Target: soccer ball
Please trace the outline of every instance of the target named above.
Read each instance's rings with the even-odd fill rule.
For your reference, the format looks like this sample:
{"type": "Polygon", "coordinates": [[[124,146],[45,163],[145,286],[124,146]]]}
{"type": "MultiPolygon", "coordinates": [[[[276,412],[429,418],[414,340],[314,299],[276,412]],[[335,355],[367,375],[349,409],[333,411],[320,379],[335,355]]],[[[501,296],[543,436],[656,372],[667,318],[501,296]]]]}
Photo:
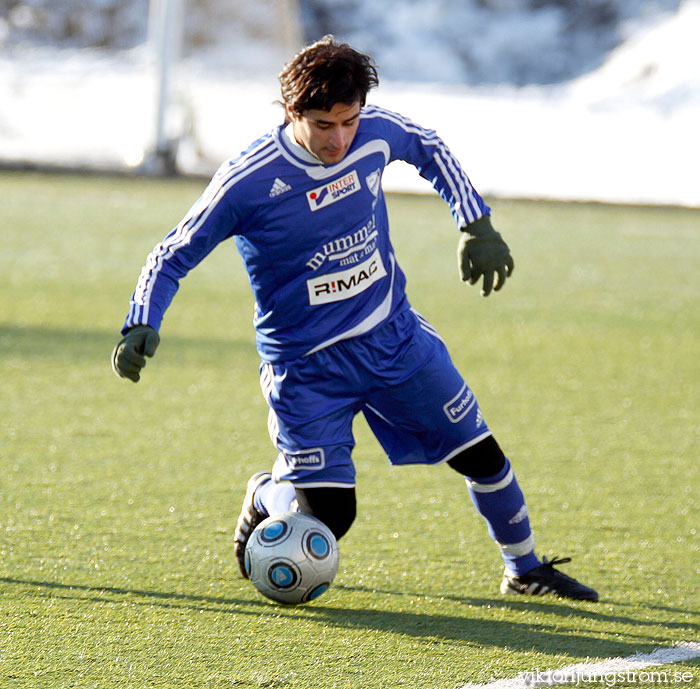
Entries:
{"type": "Polygon", "coordinates": [[[327,591],[337,572],[339,557],[337,541],[328,527],[314,516],[297,512],[288,512],[268,517],[257,526],[247,542],[244,561],[246,572],[254,586],[265,596],[278,602],[294,605],[311,601],[327,591]]]}

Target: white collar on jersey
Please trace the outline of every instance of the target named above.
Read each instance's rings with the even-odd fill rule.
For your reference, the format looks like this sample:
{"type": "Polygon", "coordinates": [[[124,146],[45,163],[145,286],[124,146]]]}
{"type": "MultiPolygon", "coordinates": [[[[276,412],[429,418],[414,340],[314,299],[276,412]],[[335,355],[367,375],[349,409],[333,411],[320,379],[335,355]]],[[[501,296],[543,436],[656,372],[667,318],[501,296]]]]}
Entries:
{"type": "Polygon", "coordinates": [[[295,154],[298,158],[305,162],[318,164],[323,162],[296,141],[293,132],[293,126],[291,122],[281,130],[281,135],[285,144],[291,152],[295,154]]]}
{"type": "Polygon", "coordinates": [[[344,159],[333,165],[326,165],[319,159],[314,156],[299,144],[295,140],[290,124],[274,130],[274,135],[278,142],[278,147],[284,158],[293,165],[304,170],[308,176],[315,180],[323,180],[338,174],[364,157],[373,153],[382,153],[385,167],[391,160],[391,152],[388,142],[381,138],[375,138],[370,140],[348,153],[344,159]]]}

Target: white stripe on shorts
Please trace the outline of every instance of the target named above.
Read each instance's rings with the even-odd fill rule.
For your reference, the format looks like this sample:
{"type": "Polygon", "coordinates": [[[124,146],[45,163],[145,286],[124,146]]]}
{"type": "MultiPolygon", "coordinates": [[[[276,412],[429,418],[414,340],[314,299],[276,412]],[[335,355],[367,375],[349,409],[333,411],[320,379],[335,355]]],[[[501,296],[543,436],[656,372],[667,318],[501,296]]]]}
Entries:
{"type": "Polygon", "coordinates": [[[274,386],[274,370],[271,364],[267,363],[262,366],[260,374],[260,382],[262,391],[265,398],[268,403],[268,419],[267,424],[269,436],[276,447],[279,434],[279,421],[276,413],[270,404],[270,396],[274,386]]]}
{"type": "Polygon", "coordinates": [[[444,340],[438,333],[436,329],[417,311],[413,308],[411,308],[411,312],[415,315],[419,323],[420,328],[432,335],[437,339],[445,344],[444,340]]]}
{"type": "Polygon", "coordinates": [[[460,452],[473,446],[480,442],[486,438],[492,435],[492,432],[489,430],[483,433],[451,451],[448,455],[447,455],[434,464],[440,464],[444,463],[448,461],[459,454],[460,452]]]}

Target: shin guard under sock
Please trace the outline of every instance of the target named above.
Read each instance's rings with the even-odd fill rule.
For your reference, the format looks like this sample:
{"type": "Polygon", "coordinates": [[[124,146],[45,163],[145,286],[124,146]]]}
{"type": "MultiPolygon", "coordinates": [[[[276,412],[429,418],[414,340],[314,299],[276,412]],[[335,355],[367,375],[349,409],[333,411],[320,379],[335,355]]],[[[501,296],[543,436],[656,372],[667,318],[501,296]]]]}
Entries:
{"type": "Polygon", "coordinates": [[[523,494],[516,480],[508,459],[503,468],[497,475],[476,480],[466,476],[467,486],[474,506],[487,523],[490,536],[499,546],[506,568],[517,576],[521,575],[541,564],[534,552],[534,539],[529,522],[528,513],[523,494]]]}

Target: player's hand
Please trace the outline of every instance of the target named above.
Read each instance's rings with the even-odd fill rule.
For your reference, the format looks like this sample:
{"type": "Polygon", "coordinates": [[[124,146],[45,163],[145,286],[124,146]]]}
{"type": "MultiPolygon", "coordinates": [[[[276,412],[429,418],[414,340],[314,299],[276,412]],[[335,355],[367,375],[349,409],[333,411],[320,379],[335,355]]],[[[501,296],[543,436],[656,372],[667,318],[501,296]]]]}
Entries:
{"type": "Polygon", "coordinates": [[[142,325],[131,328],[115,347],[112,353],[112,369],[117,376],[130,379],[134,382],[138,382],[140,378],[140,372],[146,363],[146,356],[153,357],[160,341],[159,335],[152,327],[142,325]]]}
{"type": "Polygon", "coordinates": [[[481,292],[482,296],[488,296],[492,290],[498,291],[504,286],[507,277],[512,274],[514,267],[514,262],[509,249],[499,233],[495,231],[491,223],[489,215],[485,215],[474,222],[463,228],[458,247],[458,262],[461,279],[473,285],[483,276],[482,288],[481,292]]]}

